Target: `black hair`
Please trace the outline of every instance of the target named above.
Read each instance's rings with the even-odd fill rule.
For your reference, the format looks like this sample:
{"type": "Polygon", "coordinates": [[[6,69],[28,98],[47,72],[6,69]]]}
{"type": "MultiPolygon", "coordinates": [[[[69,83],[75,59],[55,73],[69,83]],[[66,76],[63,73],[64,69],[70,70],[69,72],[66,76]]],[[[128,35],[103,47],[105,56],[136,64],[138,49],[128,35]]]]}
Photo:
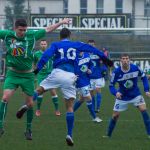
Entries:
{"type": "Polygon", "coordinates": [[[96,42],[92,39],[90,39],[90,41],[89,39],[87,43],[94,43],[96,42]]]}
{"type": "Polygon", "coordinates": [[[27,27],[27,23],[25,19],[17,19],[15,22],[15,27],[22,26],[23,27],[27,27]]]}
{"type": "Polygon", "coordinates": [[[71,35],[71,31],[68,29],[67,28],[63,28],[60,32],[60,39],[70,38],[71,35]]]}

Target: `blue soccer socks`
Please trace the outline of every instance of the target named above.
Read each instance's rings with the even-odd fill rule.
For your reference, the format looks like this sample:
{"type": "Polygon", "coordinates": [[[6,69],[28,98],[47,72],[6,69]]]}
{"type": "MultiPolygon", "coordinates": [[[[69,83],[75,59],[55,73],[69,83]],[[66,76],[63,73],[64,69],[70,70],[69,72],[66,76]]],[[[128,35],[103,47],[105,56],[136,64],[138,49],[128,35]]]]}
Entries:
{"type": "Polygon", "coordinates": [[[66,115],[67,129],[67,135],[70,135],[72,138],[72,132],[74,125],[74,113],[72,112],[67,112],[66,115]]]}

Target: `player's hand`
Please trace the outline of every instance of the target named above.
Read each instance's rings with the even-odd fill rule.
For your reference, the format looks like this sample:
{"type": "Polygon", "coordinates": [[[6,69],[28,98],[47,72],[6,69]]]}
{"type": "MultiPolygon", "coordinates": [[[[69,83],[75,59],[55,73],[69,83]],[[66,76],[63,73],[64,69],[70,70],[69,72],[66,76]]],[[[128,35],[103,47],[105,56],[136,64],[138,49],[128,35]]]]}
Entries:
{"type": "Polygon", "coordinates": [[[36,68],[33,72],[35,75],[38,74],[39,70],[37,69],[36,68]]]}
{"type": "Polygon", "coordinates": [[[108,58],[104,58],[106,59],[102,59],[104,64],[110,67],[113,67],[113,61],[108,58]]]}
{"type": "Polygon", "coordinates": [[[116,93],[116,98],[119,99],[123,98],[122,97],[122,94],[119,92],[116,93]]]}
{"type": "Polygon", "coordinates": [[[145,92],[146,96],[150,97],[150,92],[145,92]]]}
{"type": "Polygon", "coordinates": [[[71,23],[71,19],[67,18],[65,18],[60,22],[63,24],[70,24],[71,23]]]}
{"type": "Polygon", "coordinates": [[[87,74],[91,74],[92,72],[89,68],[87,71],[87,74]]]}

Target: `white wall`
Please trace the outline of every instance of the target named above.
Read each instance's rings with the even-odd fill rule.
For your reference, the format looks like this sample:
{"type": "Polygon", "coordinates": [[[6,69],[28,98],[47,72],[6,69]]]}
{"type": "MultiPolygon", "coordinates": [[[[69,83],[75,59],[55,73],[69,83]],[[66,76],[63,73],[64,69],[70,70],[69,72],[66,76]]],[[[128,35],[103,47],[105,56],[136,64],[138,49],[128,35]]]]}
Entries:
{"type": "Polygon", "coordinates": [[[95,14],[96,12],[96,0],[88,0],[88,3],[87,8],[88,6],[87,13],[90,14],[95,14]]]}
{"type": "Polygon", "coordinates": [[[68,9],[68,13],[71,14],[79,14],[80,12],[80,0],[69,0],[68,9]]]}
{"type": "Polygon", "coordinates": [[[115,0],[104,0],[104,13],[115,13],[115,0]]]}

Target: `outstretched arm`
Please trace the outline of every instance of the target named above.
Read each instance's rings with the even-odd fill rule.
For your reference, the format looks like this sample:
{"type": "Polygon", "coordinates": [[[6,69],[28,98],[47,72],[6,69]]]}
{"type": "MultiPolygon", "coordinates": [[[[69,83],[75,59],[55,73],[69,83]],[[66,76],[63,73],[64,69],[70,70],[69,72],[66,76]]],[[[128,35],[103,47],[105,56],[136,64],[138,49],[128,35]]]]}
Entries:
{"type": "Polygon", "coordinates": [[[64,24],[69,24],[70,23],[70,19],[66,18],[63,19],[63,20],[55,24],[51,25],[50,24],[47,28],[46,26],[46,30],[45,28],[46,32],[51,32],[55,30],[59,27],[64,24]]]}

